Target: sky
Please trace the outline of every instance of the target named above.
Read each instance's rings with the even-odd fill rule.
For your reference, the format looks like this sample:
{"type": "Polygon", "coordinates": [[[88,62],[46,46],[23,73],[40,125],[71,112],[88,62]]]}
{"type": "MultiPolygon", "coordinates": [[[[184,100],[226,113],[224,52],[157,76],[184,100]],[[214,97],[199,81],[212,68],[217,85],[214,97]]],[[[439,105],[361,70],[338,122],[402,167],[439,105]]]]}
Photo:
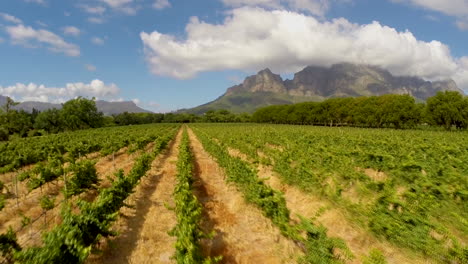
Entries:
{"type": "Polygon", "coordinates": [[[468,0],[73,0],[1,0],[0,5],[0,94],[9,96],[18,101],[36,101],[60,103],[78,96],[114,101],[132,100],[141,107],[156,112],[165,112],[196,106],[218,98],[229,87],[242,82],[247,77],[267,67],[284,78],[292,78],[293,74],[308,65],[325,66],[343,62],[378,65],[394,74],[418,76],[426,80],[454,79],[461,89],[468,93],[468,0]]]}

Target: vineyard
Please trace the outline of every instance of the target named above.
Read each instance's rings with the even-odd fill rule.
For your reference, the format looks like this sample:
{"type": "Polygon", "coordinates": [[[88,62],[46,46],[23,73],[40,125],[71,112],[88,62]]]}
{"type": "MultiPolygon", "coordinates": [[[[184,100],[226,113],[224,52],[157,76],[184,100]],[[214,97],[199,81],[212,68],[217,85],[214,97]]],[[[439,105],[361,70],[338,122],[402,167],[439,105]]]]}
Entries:
{"type": "Polygon", "coordinates": [[[366,263],[468,263],[468,135],[464,132],[454,132],[300,126],[245,124],[155,124],[93,129],[46,136],[11,140],[0,144],[0,263],[366,263]]]}

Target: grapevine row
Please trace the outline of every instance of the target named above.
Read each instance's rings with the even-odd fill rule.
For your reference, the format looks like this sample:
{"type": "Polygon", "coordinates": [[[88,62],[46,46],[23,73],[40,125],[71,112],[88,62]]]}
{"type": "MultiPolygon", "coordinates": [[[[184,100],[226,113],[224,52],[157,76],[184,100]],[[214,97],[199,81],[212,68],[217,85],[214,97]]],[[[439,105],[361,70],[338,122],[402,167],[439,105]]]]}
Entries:
{"type": "Polygon", "coordinates": [[[189,140],[186,129],[184,130],[179,150],[177,165],[177,183],[174,189],[175,209],[177,223],[170,235],[177,236],[175,258],[177,262],[181,264],[188,263],[209,263],[210,259],[206,259],[202,256],[199,241],[205,236],[199,226],[201,221],[202,213],[202,207],[195,195],[192,193],[194,179],[192,175],[193,169],[193,159],[189,144],[189,140]]]}
{"type": "Polygon", "coordinates": [[[461,233],[461,238],[467,234],[468,202],[468,164],[464,161],[468,159],[467,138],[465,133],[457,133],[422,131],[373,130],[350,128],[337,128],[273,125],[198,125],[203,131],[232,148],[238,149],[256,161],[272,166],[285,183],[298,186],[304,191],[320,195],[345,209],[353,216],[352,220],[361,224],[371,232],[396,244],[423,253],[442,263],[448,262],[461,263],[467,259],[468,249],[452,234],[454,229],[461,233]],[[357,195],[362,202],[355,202],[348,200],[346,192],[354,189],[359,191],[357,195]],[[383,178],[371,178],[364,172],[370,169],[383,178]]]}
{"type": "Polygon", "coordinates": [[[78,205],[80,209],[80,214],[74,214],[71,209],[70,205],[66,206],[62,214],[63,222],[45,235],[42,247],[36,247],[24,249],[19,249],[9,233],[1,236],[6,238],[7,244],[1,244],[3,248],[10,248],[7,252],[1,252],[5,255],[12,256],[16,262],[25,263],[83,263],[91,251],[93,245],[97,243],[101,237],[105,237],[115,235],[111,230],[112,223],[116,220],[119,210],[124,204],[125,199],[130,195],[142,176],[146,173],[150,166],[151,162],[156,156],[161,151],[167,146],[168,142],[172,139],[173,135],[162,137],[156,143],[151,154],[142,154],[137,160],[128,175],[125,176],[122,170],[116,173],[116,179],[112,184],[112,186],[101,191],[94,202],[79,201],[78,205]]]}
{"type": "MultiPolygon", "coordinates": [[[[65,152],[70,159],[75,159],[82,155],[97,151],[100,151],[102,155],[109,155],[126,146],[133,142],[137,143],[135,149],[145,143],[150,142],[154,139],[154,125],[142,125],[138,126],[103,128],[63,133],[40,137],[22,138],[0,143],[0,173],[11,171],[22,166],[31,164],[45,160],[52,155],[57,155],[62,156],[65,152]],[[146,138],[137,142],[139,138],[146,138]]],[[[176,126],[173,125],[158,125],[162,128],[169,129],[176,126]]]]}
{"type": "Polygon", "coordinates": [[[274,190],[258,179],[256,171],[240,158],[231,156],[228,152],[226,147],[221,143],[217,143],[212,140],[204,133],[199,130],[196,130],[197,135],[202,143],[205,150],[213,156],[221,167],[225,170],[228,181],[235,183],[243,194],[247,202],[252,203],[259,207],[265,216],[269,218],[281,230],[282,234],[300,244],[305,251],[305,255],[302,260],[308,263],[342,263],[342,260],[352,258],[352,255],[343,240],[335,238],[329,238],[326,234],[327,229],[321,226],[317,226],[309,219],[302,218],[300,223],[296,225],[291,224],[289,212],[283,194],[274,190]],[[336,255],[336,249],[342,250],[343,255],[336,255]],[[305,237],[300,234],[306,233],[305,237]]]}

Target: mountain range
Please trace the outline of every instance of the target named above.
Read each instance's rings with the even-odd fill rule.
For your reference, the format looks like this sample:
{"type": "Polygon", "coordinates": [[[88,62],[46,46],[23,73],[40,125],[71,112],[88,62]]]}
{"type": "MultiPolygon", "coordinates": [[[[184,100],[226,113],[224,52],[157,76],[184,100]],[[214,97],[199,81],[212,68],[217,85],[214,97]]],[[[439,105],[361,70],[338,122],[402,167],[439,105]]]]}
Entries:
{"type": "MultiPolygon", "coordinates": [[[[104,115],[109,115],[118,114],[126,112],[131,113],[151,113],[151,111],[146,110],[139,107],[132,101],[112,102],[105,101],[101,100],[96,100],[96,106],[99,111],[104,113],[104,115]]],[[[63,108],[61,104],[57,104],[41,102],[30,101],[26,101],[20,103],[12,108],[14,109],[23,110],[31,112],[33,108],[37,110],[42,111],[49,109],[55,108],[59,109],[63,108]]],[[[6,103],[6,97],[0,95],[0,106],[6,103]]]]}
{"type": "Polygon", "coordinates": [[[235,112],[252,112],[257,108],[264,106],[278,104],[289,104],[307,101],[321,101],[328,98],[339,97],[375,96],[387,94],[408,94],[412,96],[418,101],[424,101],[438,92],[448,90],[463,93],[453,80],[434,81],[434,82],[424,80],[418,77],[410,76],[394,76],[388,71],[379,67],[370,65],[359,65],[347,63],[335,64],[330,67],[308,66],[294,74],[293,80],[284,80],[278,75],[271,72],[268,68],[260,71],[255,75],[247,77],[242,83],[231,87],[222,95],[213,101],[190,109],[183,109],[179,112],[200,114],[210,110],[225,109],[235,112]]]}

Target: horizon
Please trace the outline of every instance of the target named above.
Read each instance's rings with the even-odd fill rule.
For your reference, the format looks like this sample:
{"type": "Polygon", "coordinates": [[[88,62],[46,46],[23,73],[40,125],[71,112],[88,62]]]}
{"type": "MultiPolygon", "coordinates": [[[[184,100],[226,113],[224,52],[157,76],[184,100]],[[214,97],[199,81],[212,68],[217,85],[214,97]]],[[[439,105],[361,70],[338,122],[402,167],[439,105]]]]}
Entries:
{"type": "Polygon", "coordinates": [[[169,112],[201,105],[216,99],[232,86],[241,83],[246,77],[266,68],[286,79],[290,79],[293,74],[307,66],[329,66],[340,62],[378,66],[396,75],[416,76],[426,80],[453,79],[466,95],[468,88],[468,53],[464,44],[468,42],[468,0],[451,3],[442,0],[430,1],[411,0],[406,3],[399,0],[334,0],[318,1],[276,0],[258,1],[236,0],[211,0],[201,3],[171,0],[81,0],[73,3],[49,0],[8,0],[0,3],[0,56],[4,59],[0,71],[0,95],[9,96],[18,101],[34,101],[58,103],[80,96],[108,101],[132,101],[142,108],[155,112],[169,112]]]}

